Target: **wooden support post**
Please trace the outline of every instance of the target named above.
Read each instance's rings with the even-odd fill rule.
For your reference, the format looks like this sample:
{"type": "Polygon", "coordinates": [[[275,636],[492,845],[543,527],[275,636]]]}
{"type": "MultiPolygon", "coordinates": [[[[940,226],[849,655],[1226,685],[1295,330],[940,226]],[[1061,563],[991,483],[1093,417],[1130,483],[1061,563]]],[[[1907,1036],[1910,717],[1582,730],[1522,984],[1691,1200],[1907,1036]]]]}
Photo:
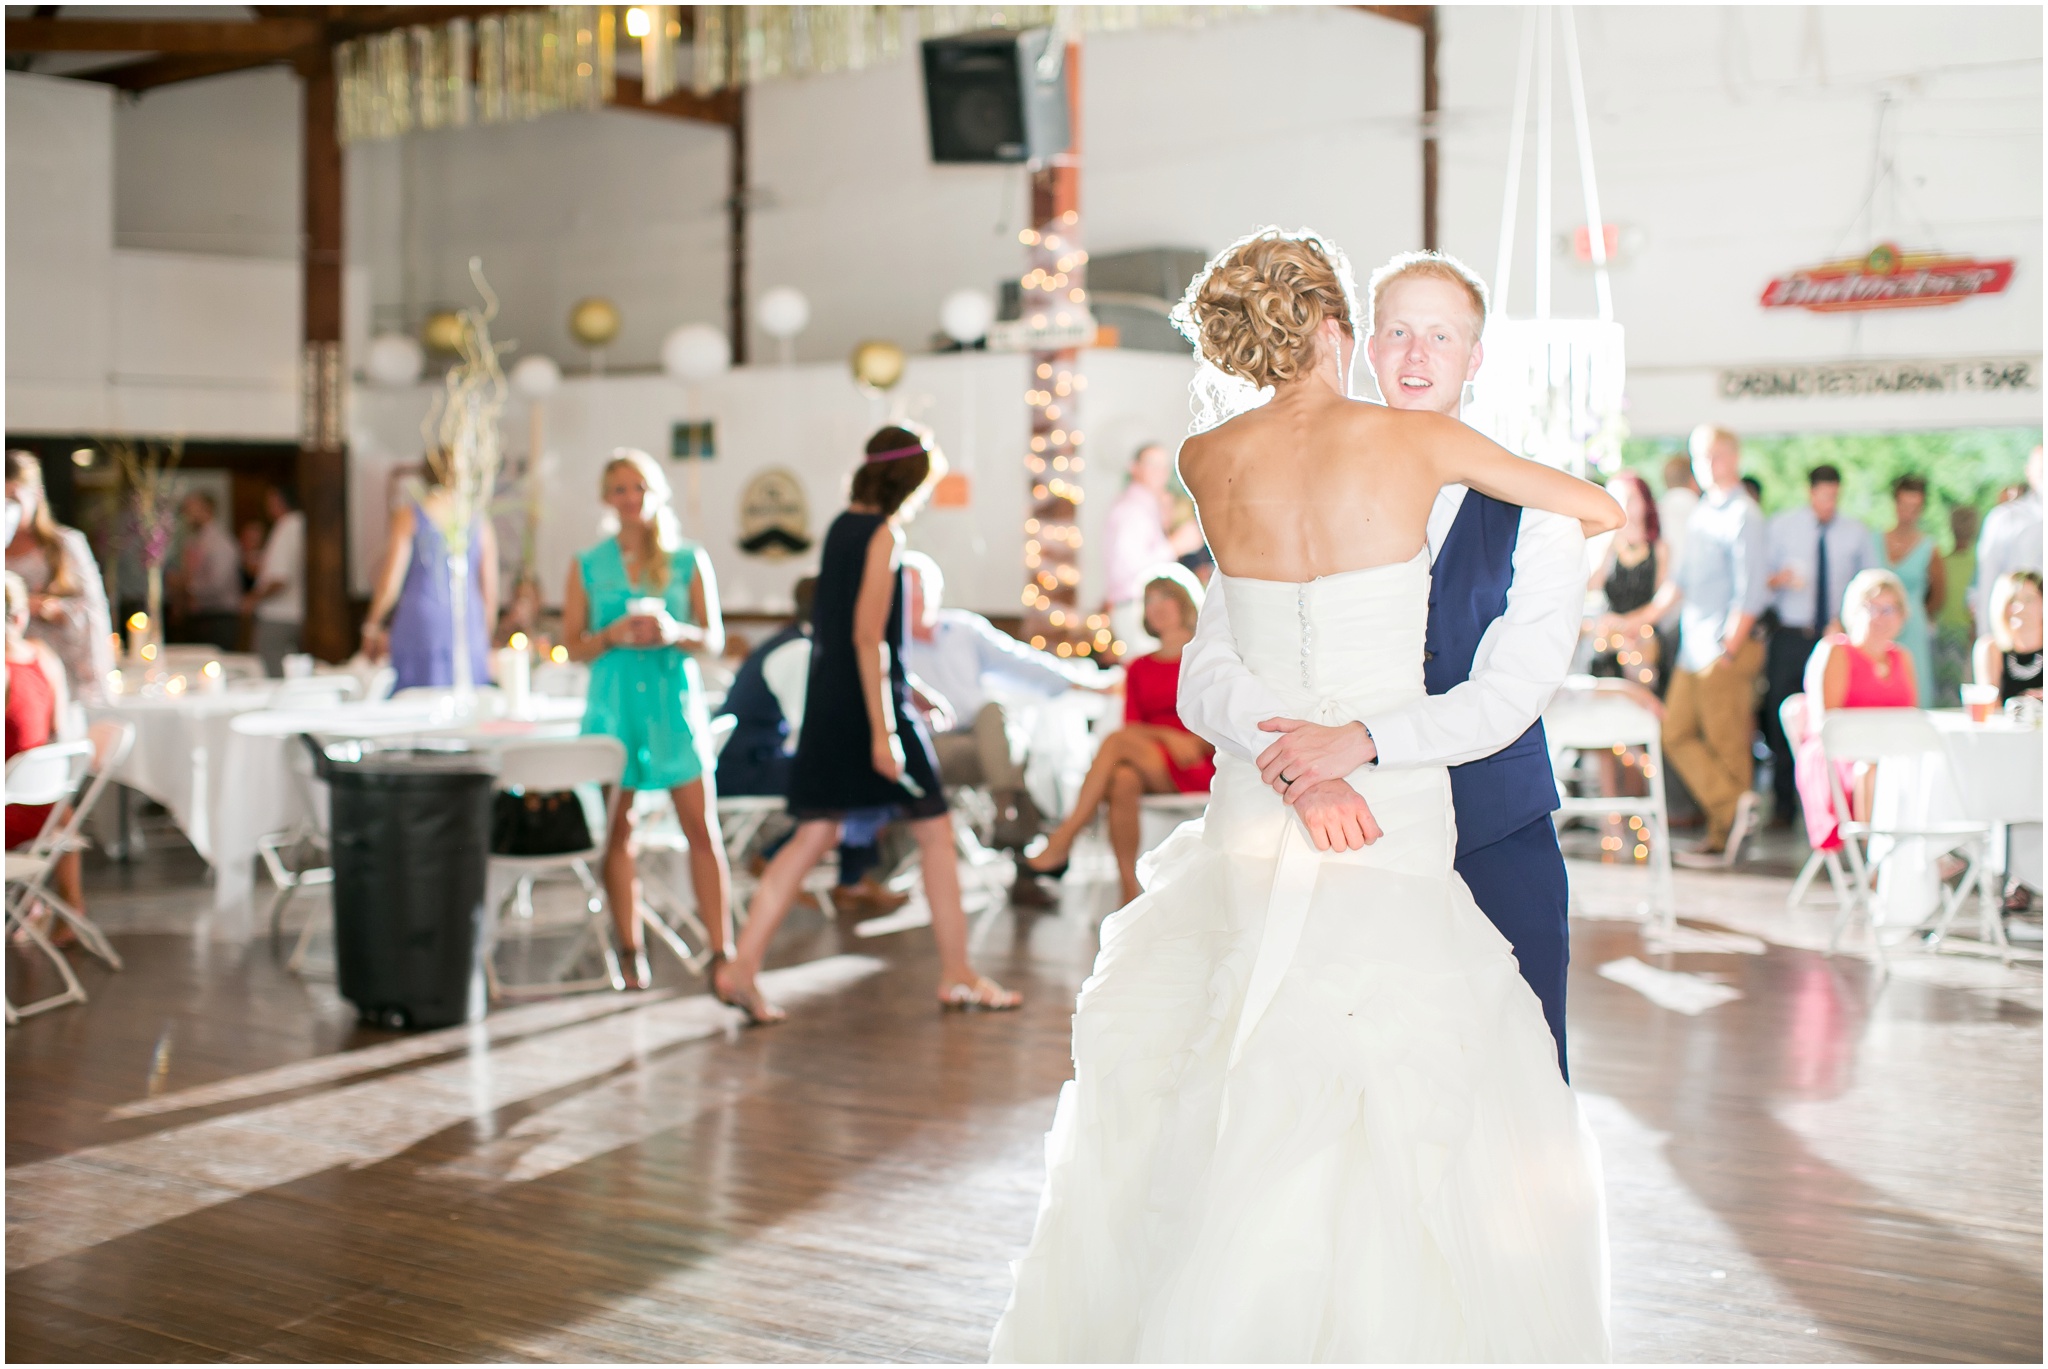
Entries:
{"type": "Polygon", "coordinates": [[[731,147],[729,182],[729,331],[733,364],[742,365],[748,361],[747,328],[747,235],[749,164],[747,133],[747,90],[742,87],[734,90],[730,125],[731,147]]]}
{"type": "Polygon", "coordinates": [[[303,257],[302,440],[297,465],[297,492],[306,521],[303,650],[334,663],[352,656],[357,643],[347,586],[346,433],[343,405],[346,368],[342,355],[344,221],[343,216],[343,155],[337,131],[336,85],[329,47],[323,44],[302,58],[303,124],[303,257]]]}
{"type": "Polygon", "coordinates": [[[1422,25],[1423,139],[1422,143],[1423,211],[1422,228],[1424,248],[1431,251],[1439,249],[1439,218],[1438,213],[1439,179],[1438,115],[1439,109],[1438,61],[1439,47],[1439,6],[1428,6],[1422,25]]]}

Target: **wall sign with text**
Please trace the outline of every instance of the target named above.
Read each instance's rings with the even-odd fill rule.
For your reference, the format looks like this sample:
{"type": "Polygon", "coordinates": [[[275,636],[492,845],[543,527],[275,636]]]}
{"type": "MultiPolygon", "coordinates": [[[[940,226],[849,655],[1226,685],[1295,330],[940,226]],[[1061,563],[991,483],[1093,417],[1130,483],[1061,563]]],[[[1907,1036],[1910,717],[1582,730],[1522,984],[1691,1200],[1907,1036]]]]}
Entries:
{"type": "Polygon", "coordinates": [[[2015,264],[2012,259],[1989,261],[1931,253],[1909,253],[1887,242],[1862,257],[1839,260],[1797,270],[1770,282],[1759,300],[1764,308],[1799,308],[1822,313],[1949,305],[1977,296],[2004,292],[2011,280],[2015,264]]]}
{"type": "Polygon", "coordinates": [[[740,496],[738,545],[746,553],[773,561],[800,555],[812,548],[806,495],[800,476],[786,468],[774,467],[758,471],[747,483],[740,496]]]}
{"type": "Polygon", "coordinates": [[[1718,375],[1718,392],[1723,399],[1841,398],[1893,394],[2038,392],[2042,385],[2040,356],[1967,359],[1915,360],[1772,365],[1723,370],[1718,375]]]}

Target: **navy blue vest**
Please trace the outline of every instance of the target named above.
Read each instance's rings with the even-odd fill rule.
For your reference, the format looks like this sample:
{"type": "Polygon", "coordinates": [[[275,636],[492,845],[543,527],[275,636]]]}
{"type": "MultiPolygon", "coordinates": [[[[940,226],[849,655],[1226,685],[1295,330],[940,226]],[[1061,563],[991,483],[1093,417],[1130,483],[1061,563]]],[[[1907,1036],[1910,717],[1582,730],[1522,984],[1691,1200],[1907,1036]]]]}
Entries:
{"type": "Polygon", "coordinates": [[[803,626],[792,622],[749,653],[733,681],[720,712],[735,715],[737,725],[720,756],[716,779],[719,794],[779,796],[786,791],[791,758],[782,751],[790,731],[780,704],[764,679],[762,664],[774,650],[803,635],[803,626]]]}
{"type": "MultiPolygon", "coordinates": [[[[1425,680],[1428,694],[1441,695],[1468,680],[1476,650],[1485,631],[1505,609],[1522,509],[1470,490],[1433,564],[1426,638],[1425,680]]],[[[1519,738],[1495,754],[1449,770],[1459,836],[1457,858],[1461,859],[1515,832],[1558,808],[1557,789],[1540,718],[1519,738]]]]}

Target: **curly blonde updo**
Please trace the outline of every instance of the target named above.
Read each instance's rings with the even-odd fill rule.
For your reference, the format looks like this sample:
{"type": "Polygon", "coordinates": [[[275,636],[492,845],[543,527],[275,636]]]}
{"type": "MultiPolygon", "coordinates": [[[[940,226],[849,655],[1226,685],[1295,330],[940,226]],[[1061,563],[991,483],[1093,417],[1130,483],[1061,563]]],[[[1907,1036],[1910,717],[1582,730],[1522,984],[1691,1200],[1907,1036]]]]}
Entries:
{"type": "Polygon", "coordinates": [[[1313,232],[1286,233],[1269,226],[1242,239],[1222,251],[1192,283],[1172,318],[1203,359],[1228,374],[1263,389],[1292,381],[1308,373],[1315,361],[1315,332],[1326,319],[1335,319],[1349,333],[1354,331],[1347,268],[1342,254],[1313,232]]]}

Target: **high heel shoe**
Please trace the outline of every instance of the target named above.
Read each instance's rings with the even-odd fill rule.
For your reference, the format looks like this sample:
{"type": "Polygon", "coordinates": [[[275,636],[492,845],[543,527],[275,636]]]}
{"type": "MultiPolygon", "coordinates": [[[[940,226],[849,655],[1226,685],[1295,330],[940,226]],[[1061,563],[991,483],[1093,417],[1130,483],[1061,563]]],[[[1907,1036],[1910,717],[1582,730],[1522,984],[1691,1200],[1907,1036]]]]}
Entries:
{"type": "Polygon", "coordinates": [[[1058,880],[1068,872],[1071,864],[1071,850],[1068,858],[1053,867],[1043,867],[1034,863],[1050,846],[1050,838],[1041,836],[1024,849],[1022,856],[1023,866],[1034,874],[1047,879],[1058,880]]]}

